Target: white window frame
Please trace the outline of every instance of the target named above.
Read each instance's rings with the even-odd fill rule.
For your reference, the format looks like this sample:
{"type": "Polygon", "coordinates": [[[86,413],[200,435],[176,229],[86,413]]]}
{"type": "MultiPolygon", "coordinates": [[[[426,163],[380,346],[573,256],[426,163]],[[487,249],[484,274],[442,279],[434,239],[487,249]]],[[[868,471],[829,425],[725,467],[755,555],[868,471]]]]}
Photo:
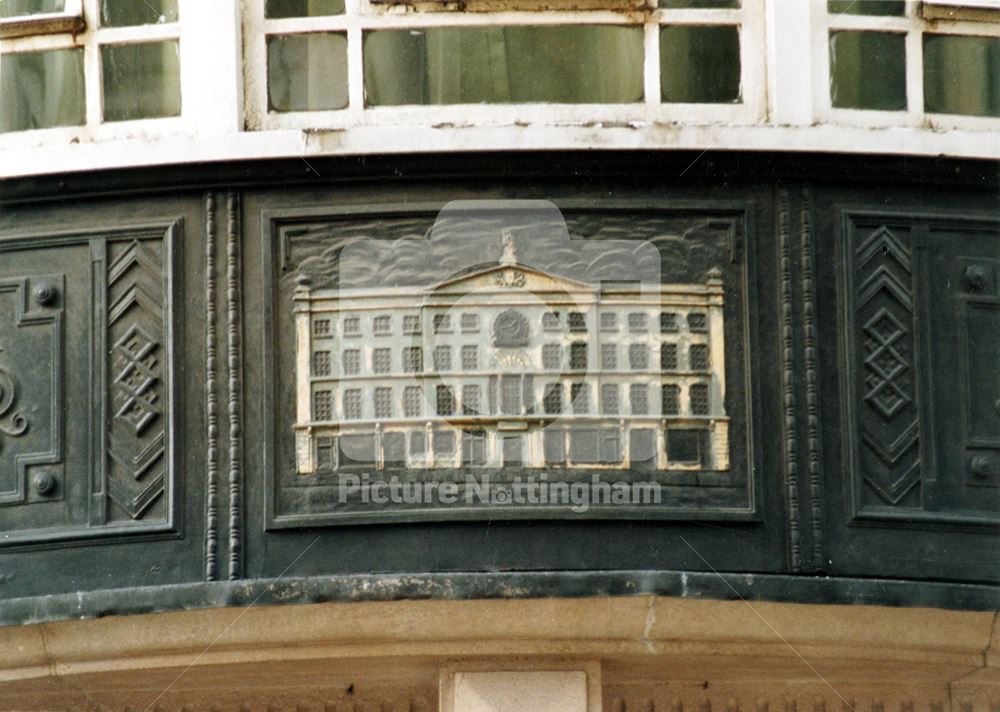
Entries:
{"type": "Polygon", "coordinates": [[[1000,37],[1000,23],[986,23],[938,19],[931,22],[922,17],[920,0],[907,0],[904,16],[833,15],[828,13],[826,0],[809,0],[811,29],[810,36],[814,37],[812,59],[813,110],[817,122],[874,128],[910,127],[937,130],[960,129],[976,131],[996,131],[1000,118],[930,113],[924,112],[923,67],[923,34],[944,34],[1000,37]],[[830,32],[839,30],[853,30],[890,32],[905,35],[905,48],[907,109],[903,111],[840,108],[832,106],[830,70],[830,32]]]}
{"type": "Polygon", "coordinates": [[[319,17],[264,19],[264,0],[248,0],[244,5],[244,73],[246,127],[251,130],[331,130],[402,125],[497,126],[520,125],[576,125],[610,122],[639,126],[668,122],[754,124],[766,119],[764,0],[743,0],[739,9],[659,9],[629,14],[605,10],[585,11],[504,12],[414,11],[411,6],[373,4],[368,0],[346,0],[345,15],[319,17]],[[605,25],[641,27],[644,34],[644,100],[629,104],[457,104],[434,106],[395,106],[365,107],[362,40],[364,31],[384,29],[412,29],[432,27],[472,27],[485,25],[553,26],[558,25],[605,25]],[[660,100],[659,30],[663,25],[736,25],[740,34],[741,102],[729,104],[697,103],[665,103],[660,100]],[[268,112],[266,39],[269,35],[338,32],[347,36],[348,105],[345,109],[295,112],[268,112]]]}
{"type": "Polygon", "coordinates": [[[37,51],[82,48],[84,52],[86,120],[83,126],[59,127],[0,133],[0,148],[113,140],[118,138],[139,139],[194,133],[211,135],[236,131],[242,127],[241,109],[239,24],[235,6],[228,3],[203,0],[178,0],[179,21],[172,23],[141,25],[128,27],[101,27],[99,21],[101,0],[74,0],[82,3],[82,16],[86,27],[75,34],[63,31],[0,40],[0,63],[6,54],[37,51]],[[180,116],[108,122],[103,121],[103,84],[100,47],[113,44],[129,44],[170,40],[179,41],[181,109],[180,116]]]}
{"type": "Polygon", "coordinates": [[[82,0],[66,0],[62,12],[32,14],[0,19],[0,39],[8,39],[47,34],[81,32],[85,26],[82,4],[82,0]]]}

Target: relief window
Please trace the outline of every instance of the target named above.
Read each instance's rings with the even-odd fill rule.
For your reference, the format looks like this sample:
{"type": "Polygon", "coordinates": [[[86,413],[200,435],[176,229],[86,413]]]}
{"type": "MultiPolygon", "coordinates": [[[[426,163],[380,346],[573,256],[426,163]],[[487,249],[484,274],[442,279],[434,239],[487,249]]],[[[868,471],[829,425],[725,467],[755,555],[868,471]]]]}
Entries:
{"type": "Polygon", "coordinates": [[[360,389],[348,389],[344,391],[343,400],[344,415],[345,419],[360,419],[362,416],[362,402],[360,389]]]}
{"type": "Polygon", "coordinates": [[[314,352],[313,361],[313,374],[316,376],[328,376],[331,372],[331,352],[323,350],[314,352]]]}
{"type": "Polygon", "coordinates": [[[562,356],[562,346],[559,344],[544,344],[542,353],[543,359],[543,368],[547,370],[558,370],[561,368],[562,356]]]}
{"type": "Polygon", "coordinates": [[[453,391],[449,386],[441,385],[436,386],[436,411],[439,416],[449,416],[454,414],[455,408],[455,403],[453,391]]]}
{"type": "Polygon", "coordinates": [[[604,414],[618,414],[620,409],[619,400],[619,386],[616,384],[603,384],[601,387],[601,412],[604,414]]]}
{"type": "Polygon", "coordinates": [[[422,415],[423,405],[423,395],[421,389],[416,386],[406,386],[404,389],[404,415],[407,417],[418,417],[422,415]]]}
{"type": "Polygon", "coordinates": [[[343,373],[346,375],[356,375],[360,373],[360,354],[361,354],[360,350],[354,349],[344,350],[342,358],[343,373]]]}
{"type": "Polygon", "coordinates": [[[372,353],[372,367],[373,373],[380,374],[386,374],[391,372],[391,350],[388,348],[375,348],[372,353]]]}
{"type": "Polygon", "coordinates": [[[374,400],[375,406],[375,418],[388,418],[392,417],[392,389],[389,387],[376,387],[374,400]]]}
{"type": "Polygon", "coordinates": [[[601,344],[601,368],[604,370],[615,370],[618,368],[617,359],[617,345],[613,344],[601,344]]]}
{"type": "Polygon", "coordinates": [[[662,386],[661,395],[661,409],[663,415],[678,415],[680,411],[680,390],[679,386],[672,384],[666,384],[662,386]]]}
{"type": "Polygon", "coordinates": [[[404,371],[409,372],[423,372],[423,353],[421,347],[404,347],[403,353],[404,357],[404,371]]]}
{"type": "Polygon", "coordinates": [[[678,352],[677,345],[672,343],[662,343],[660,349],[660,370],[666,372],[678,370],[678,352]]]}
{"type": "Polygon", "coordinates": [[[469,415],[478,415],[481,411],[481,391],[480,386],[472,384],[473,385],[464,385],[462,389],[462,409],[464,414],[469,415]]]}
{"type": "Polygon", "coordinates": [[[631,384],[629,390],[631,413],[634,415],[646,415],[649,411],[649,405],[648,386],[645,384],[631,384]]]}
{"type": "Polygon", "coordinates": [[[629,347],[629,365],[631,370],[636,371],[640,371],[647,370],[649,366],[649,349],[647,345],[643,344],[631,344],[629,347]]]}
{"type": "Polygon", "coordinates": [[[475,345],[463,345],[461,351],[462,369],[466,371],[474,371],[479,369],[479,360],[478,347],[475,345]]]}
{"type": "Polygon", "coordinates": [[[689,362],[690,370],[695,371],[708,371],[710,368],[709,349],[707,345],[701,344],[695,344],[690,346],[689,353],[689,362]]]}
{"type": "Polygon", "coordinates": [[[441,372],[450,371],[452,367],[452,354],[451,347],[447,346],[436,346],[433,352],[433,361],[435,371],[441,372]]]}
{"type": "Polygon", "coordinates": [[[709,415],[709,390],[707,384],[694,384],[690,386],[689,394],[690,396],[690,409],[692,415],[709,415]]]}
{"type": "Polygon", "coordinates": [[[549,383],[544,386],[543,405],[546,414],[560,414],[563,412],[562,403],[562,385],[559,383],[549,383]]]}

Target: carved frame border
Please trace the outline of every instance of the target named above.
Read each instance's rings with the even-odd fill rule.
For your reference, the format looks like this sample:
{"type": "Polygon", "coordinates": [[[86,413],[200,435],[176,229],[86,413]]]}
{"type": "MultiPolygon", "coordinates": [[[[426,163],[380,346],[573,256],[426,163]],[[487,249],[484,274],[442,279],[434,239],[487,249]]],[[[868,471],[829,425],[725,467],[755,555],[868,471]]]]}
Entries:
{"type": "MultiPolygon", "coordinates": [[[[114,539],[122,540],[180,538],[182,510],[178,492],[180,485],[181,440],[178,436],[181,411],[180,386],[177,376],[179,356],[182,352],[180,323],[181,251],[184,219],[179,218],[70,231],[36,232],[0,240],[0,254],[17,250],[76,246],[89,248],[97,242],[104,246],[109,242],[133,239],[157,239],[162,241],[163,325],[165,371],[168,382],[164,392],[168,405],[165,427],[165,470],[164,485],[165,517],[162,521],[80,525],[63,528],[27,529],[5,534],[0,549],[29,546],[35,548],[60,545],[67,540],[114,539]]],[[[87,457],[88,500],[85,505],[85,521],[94,522],[94,498],[106,496],[106,473],[98,468],[104,449],[100,440],[105,432],[103,402],[95,390],[104,387],[107,352],[100,330],[104,328],[104,314],[97,313],[108,305],[96,293],[103,288],[107,265],[92,256],[90,265],[88,333],[91,341],[81,350],[87,353],[92,372],[99,368],[101,374],[91,382],[86,414],[90,420],[87,439],[90,451],[87,457]]]]}
{"type": "MultiPolygon", "coordinates": [[[[759,383],[752,376],[757,349],[750,346],[762,340],[754,325],[760,321],[754,318],[761,307],[757,290],[756,265],[756,211],[754,201],[618,199],[596,203],[585,199],[550,199],[563,211],[573,213],[697,213],[716,217],[730,226],[728,259],[739,267],[742,304],[741,342],[732,347],[744,353],[742,377],[744,409],[731,414],[732,419],[744,418],[746,430],[746,508],[697,508],[693,507],[617,508],[613,517],[605,513],[574,514],[553,508],[505,509],[502,518],[507,521],[585,519],[685,521],[716,520],[735,522],[761,522],[762,489],[760,480],[763,471],[760,429],[753,426],[760,414],[759,383]]],[[[280,484],[276,468],[278,428],[275,407],[278,374],[274,324],[280,270],[287,266],[288,254],[281,230],[286,224],[350,217],[391,217],[436,216],[446,202],[397,203],[278,208],[261,210],[262,302],[265,309],[262,350],[265,368],[261,404],[264,416],[264,443],[263,450],[265,531],[321,526],[490,520],[498,518],[496,513],[484,508],[449,507],[430,511],[279,515],[276,499],[280,484]]]]}

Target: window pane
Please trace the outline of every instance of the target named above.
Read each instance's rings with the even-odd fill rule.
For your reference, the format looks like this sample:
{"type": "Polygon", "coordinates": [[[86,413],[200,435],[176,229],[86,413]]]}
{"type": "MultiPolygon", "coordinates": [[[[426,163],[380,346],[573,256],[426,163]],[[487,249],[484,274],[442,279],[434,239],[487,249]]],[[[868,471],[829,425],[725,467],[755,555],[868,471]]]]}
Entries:
{"type": "Polygon", "coordinates": [[[662,28],[660,33],[661,95],[663,101],[677,103],[728,103],[740,101],[740,57],[739,32],[737,26],[670,26],[662,28]]]}
{"type": "Polygon", "coordinates": [[[565,26],[561,27],[475,27],[372,31],[364,38],[364,62],[366,101],[370,105],[548,102],[559,103],[623,103],[643,100],[643,30],[637,27],[565,26]]]}
{"type": "Polygon", "coordinates": [[[828,12],[832,14],[872,15],[885,16],[903,16],[905,11],[905,0],[828,0],[828,12]]]}
{"type": "Polygon", "coordinates": [[[0,19],[39,14],[57,13],[64,11],[65,0],[4,0],[0,2],[0,19]]]}
{"type": "Polygon", "coordinates": [[[736,8],[740,8],[740,0],[659,0],[659,7],[663,8],[678,9],[686,8],[707,9],[736,8]]]}
{"type": "Polygon", "coordinates": [[[286,35],[268,37],[268,84],[269,108],[273,111],[306,111],[342,109],[348,105],[347,72],[347,43],[345,34],[324,33],[320,34],[286,35]]]}
{"type": "Polygon", "coordinates": [[[4,132],[84,124],[86,115],[82,48],[52,51],[5,54],[0,62],[0,132],[4,132]]]}
{"type": "Polygon", "coordinates": [[[104,100],[103,105],[104,121],[118,121],[160,117],[179,116],[181,111],[179,46],[177,40],[165,42],[103,46],[101,50],[104,100]]]}
{"type": "Polygon", "coordinates": [[[267,0],[265,8],[266,17],[273,18],[306,17],[343,14],[345,10],[344,0],[267,0]]]}
{"type": "Polygon", "coordinates": [[[830,34],[831,78],[831,100],[834,107],[885,110],[905,110],[907,106],[905,75],[905,35],[881,32],[837,31],[830,34]]]}
{"type": "Polygon", "coordinates": [[[925,35],[923,52],[925,108],[926,112],[975,115],[982,116],[1000,116],[1000,38],[950,35],[925,35]]]}
{"type": "Polygon", "coordinates": [[[177,0],[102,0],[101,7],[101,19],[102,25],[111,27],[169,23],[178,21],[178,13],[177,0]]]}

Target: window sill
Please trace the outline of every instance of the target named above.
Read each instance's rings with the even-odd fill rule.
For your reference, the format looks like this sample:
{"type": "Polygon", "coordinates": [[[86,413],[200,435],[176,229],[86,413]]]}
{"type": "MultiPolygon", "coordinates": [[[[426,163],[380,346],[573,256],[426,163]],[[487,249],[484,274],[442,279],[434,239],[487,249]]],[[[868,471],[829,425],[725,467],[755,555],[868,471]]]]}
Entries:
{"type": "Polygon", "coordinates": [[[0,39],[8,39],[38,35],[67,33],[77,34],[85,30],[85,21],[80,13],[54,13],[50,14],[16,17],[0,20],[0,39]]]}

